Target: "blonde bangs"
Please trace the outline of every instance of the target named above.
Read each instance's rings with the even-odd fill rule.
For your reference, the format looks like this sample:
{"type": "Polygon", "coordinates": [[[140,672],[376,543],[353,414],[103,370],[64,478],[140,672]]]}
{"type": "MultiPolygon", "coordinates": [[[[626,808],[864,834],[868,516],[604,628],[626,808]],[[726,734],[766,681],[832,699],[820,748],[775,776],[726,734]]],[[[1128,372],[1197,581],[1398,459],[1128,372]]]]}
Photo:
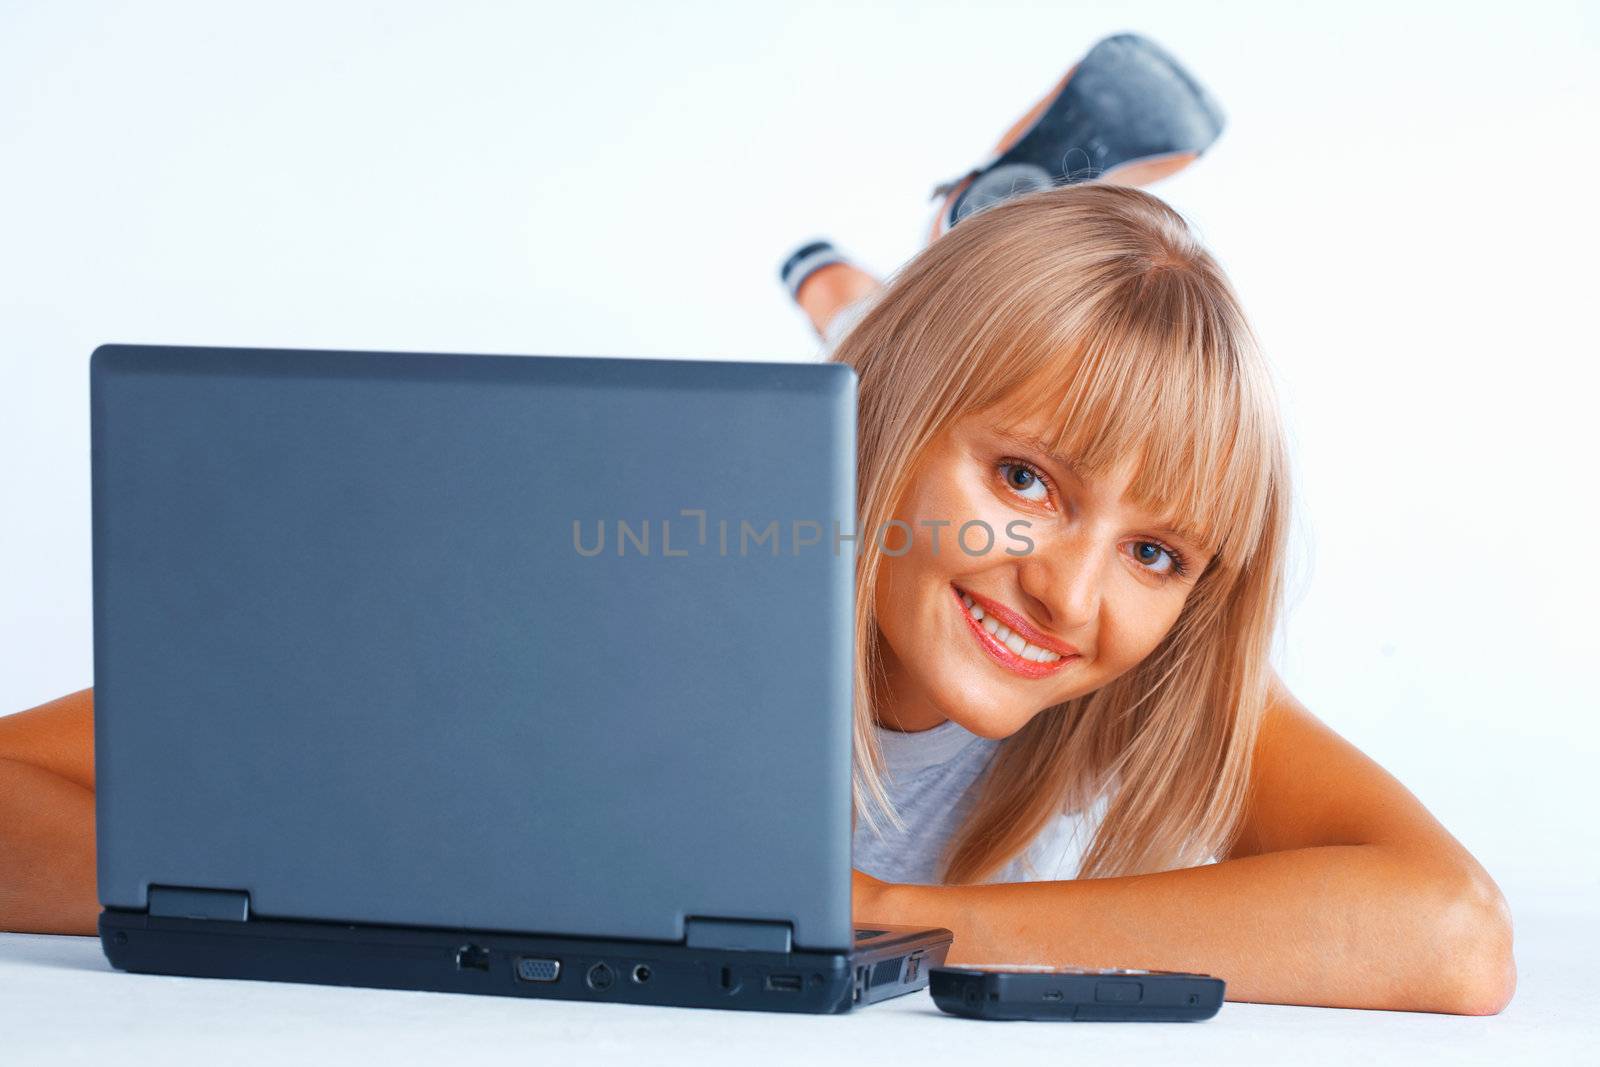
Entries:
{"type": "Polygon", "coordinates": [[[1138,457],[1127,500],[1215,556],[1210,566],[1234,572],[1248,565],[1267,518],[1278,428],[1258,416],[1274,404],[1254,368],[1260,364],[1255,352],[1239,352],[1240,342],[1255,343],[1245,324],[1220,321],[1229,311],[1210,300],[1188,272],[1159,270],[1122,282],[1136,293],[1107,292],[1075,325],[1075,344],[1052,337],[1053,359],[1020,352],[1009,362],[1039,368],[986,411],[1003,424],[1048,426],[1048,434],[1040,441],[1049,451],[1072,459],[1076,468],[1086,476],[1102,477],[1126,457],[1138,457]]]}

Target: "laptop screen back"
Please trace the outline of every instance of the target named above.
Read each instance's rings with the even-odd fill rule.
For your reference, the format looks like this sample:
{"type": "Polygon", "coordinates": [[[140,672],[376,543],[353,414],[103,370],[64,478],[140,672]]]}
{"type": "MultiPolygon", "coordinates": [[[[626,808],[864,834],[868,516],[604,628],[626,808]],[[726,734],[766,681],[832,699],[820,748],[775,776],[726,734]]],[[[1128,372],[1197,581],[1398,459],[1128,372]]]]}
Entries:
{"type": "Polygon", "coordinates": [[[144,908],[150,885],[248,890],[252,914],[268,917],[681,941],[687,917],[790,920],[797,947],[850,947],[849,779],[853,576],[854,522],[855,374],[838,365],[106,346],[92,357],[93,554],[100,896],[107,907],[144,908]]]}

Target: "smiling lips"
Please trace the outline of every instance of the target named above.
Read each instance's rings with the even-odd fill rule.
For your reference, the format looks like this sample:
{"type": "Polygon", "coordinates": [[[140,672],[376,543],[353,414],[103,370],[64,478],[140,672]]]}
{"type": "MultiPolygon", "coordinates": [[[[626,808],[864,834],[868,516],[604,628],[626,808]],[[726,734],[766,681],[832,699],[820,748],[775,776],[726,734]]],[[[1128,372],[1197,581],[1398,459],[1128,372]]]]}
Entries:
{"type": "Polygon", "coordinates": [[[1073,647],[1039,633],[1004,606],[972,594],[952,585],[952,590],[965,620],[984,650],[999,664],[1014,673],[1033,678],[1050,675],[1082,656],[1073,647]]]}

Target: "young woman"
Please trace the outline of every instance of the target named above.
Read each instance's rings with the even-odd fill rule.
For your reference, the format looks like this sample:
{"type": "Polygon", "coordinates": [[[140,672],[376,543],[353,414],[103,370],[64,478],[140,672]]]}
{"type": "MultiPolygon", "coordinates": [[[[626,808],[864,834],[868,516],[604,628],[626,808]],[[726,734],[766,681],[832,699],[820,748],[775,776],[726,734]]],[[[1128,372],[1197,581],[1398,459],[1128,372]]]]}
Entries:
{"type": "MultiPolygon", "coordinates": [[[[1468,1013],[1498,1012],[1515,988],[1509,912],[1489,875],[1397,781],[1318,721],[1285,689],[1268,662],[1281,599],[1290,495],[1287,460],[1269,374],[1231,285],[1175,212],[1131,185],[1182,165],[1206,146],[1169,139],[1082,172],[1058,169],[1041,186],[960,206],[1050,123],[1080,75],[1108,74],[1091,53],[1004,139],[987,165],[949,188],[930,244],[884,287],[825,248],[802,249],[784,272],[799,303],[860,377],[858,530],[893,532],[860,556],[858,590],[856,912],[862,921],[946,926],[957,934],[951,960],[1186,969],[1225,976],[1233,999],[1468,1013]]],[[[91,934],[95,925],[90,689],[0,721],[0,928],[91,934]]],[[[1150,105],[1170,112],[1206,104],[1191,82],[1150,105]]]]}

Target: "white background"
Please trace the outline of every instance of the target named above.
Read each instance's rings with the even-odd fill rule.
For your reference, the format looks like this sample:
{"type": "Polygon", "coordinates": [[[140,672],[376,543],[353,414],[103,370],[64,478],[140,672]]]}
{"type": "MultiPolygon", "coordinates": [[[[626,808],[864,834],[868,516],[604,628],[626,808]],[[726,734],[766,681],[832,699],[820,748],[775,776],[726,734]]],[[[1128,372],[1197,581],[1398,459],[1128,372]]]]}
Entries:
{"type": "Polygon", "coordinates": [[[1592,911],[1600,881],[1595,602],[1600,598],[1595,491],[1596,118],[1600,15],[1582,3],[1284,5],[605,3],[5,3],[0,4],[0,712],[22,709],[91,683],[87,357],[103,341],[726,358],[810,359],[817,345],[774,277],[779,259],[806,237],[826,234],[881,273],[908,259],[922,240],[931,185],[965,169],[1100,35],[1133,28],[1165,44],[1212,88],[1230,117],[1224,138],[1191,170],[1153,188],[1191,218],[1234,278],[1274,361],[1294,439],[1299,506],[1294,592],[1279,663],[1292,689],[1317,713],[1395,772],[1490,867],[1519,911],[1592,911]]]}

